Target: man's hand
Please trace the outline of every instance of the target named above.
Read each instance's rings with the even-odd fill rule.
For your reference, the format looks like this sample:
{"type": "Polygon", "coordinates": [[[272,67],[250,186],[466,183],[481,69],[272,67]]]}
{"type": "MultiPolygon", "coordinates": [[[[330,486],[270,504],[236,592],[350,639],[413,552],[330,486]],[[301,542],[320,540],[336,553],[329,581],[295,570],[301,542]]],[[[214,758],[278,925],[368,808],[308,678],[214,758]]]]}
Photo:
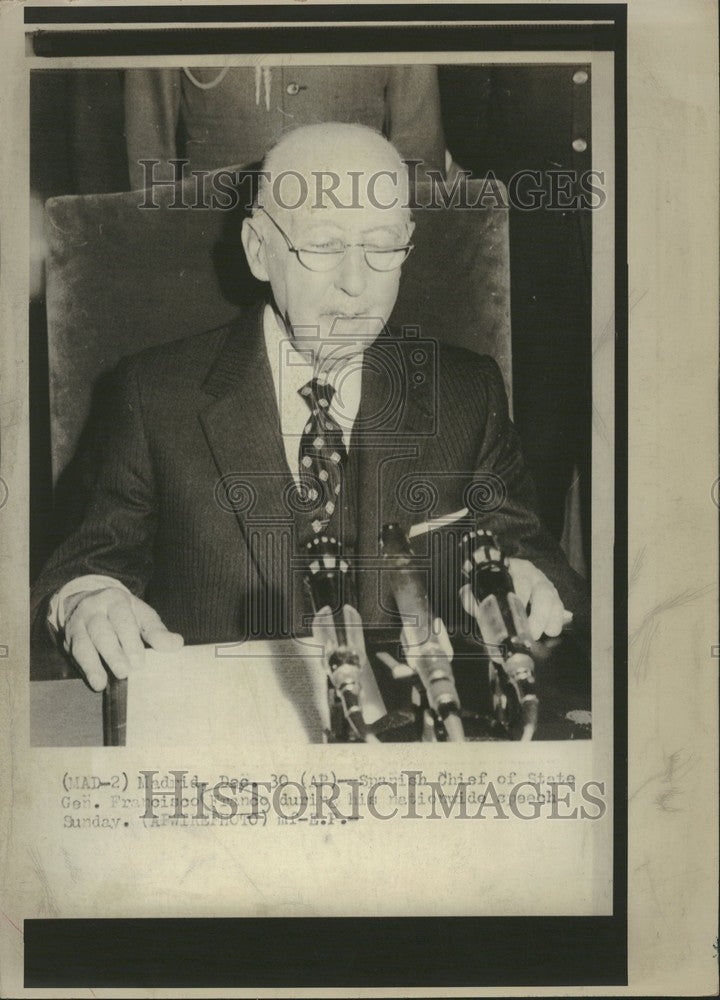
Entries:
{"type": "Polygon", "coordinates": [[[157,650],[172,651],[182,647],[184,640],[179,634],[168,631],[155,611],[146,603],[118,587],[109,587],[94,591],[84,591],[70,595],[65,600],[64,649],[70,653],[93,689],[100,692],[107,686],[106,666],[117,679],[127,678],[133,662],[142,656],[145,644],[157,650]]]}
{"type": "Polygon", "coordinates": [[[529,623],[533,638],[537,640],[544,634],[551,637],[559,635],[564,625],[572,619],[571,613],[566,611],[556,589],[543,572],[526,559],[509,558],[508,563],[516,593],[525,606],[530,606],[529,623]]]}

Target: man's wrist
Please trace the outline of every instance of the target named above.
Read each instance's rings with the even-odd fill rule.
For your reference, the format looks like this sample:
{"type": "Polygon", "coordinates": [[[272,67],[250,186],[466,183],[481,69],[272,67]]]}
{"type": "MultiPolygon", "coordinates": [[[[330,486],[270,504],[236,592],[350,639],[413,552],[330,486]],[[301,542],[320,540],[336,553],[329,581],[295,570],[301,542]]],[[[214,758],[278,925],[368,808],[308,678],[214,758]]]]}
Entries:
{"type": "Polygon", "coordinates": [[[72,579],[53,595],[50,600],[47,618],[47,624],[52,634],[56,636],[63,633],[68,615],[73,606],[67,607],[67,599],[76,595],[91,591],[95,591],[112,587],[123,590],[128,593],[128,589],[119,581],[114,578],[97,574],[90,574],[72,579]]]}

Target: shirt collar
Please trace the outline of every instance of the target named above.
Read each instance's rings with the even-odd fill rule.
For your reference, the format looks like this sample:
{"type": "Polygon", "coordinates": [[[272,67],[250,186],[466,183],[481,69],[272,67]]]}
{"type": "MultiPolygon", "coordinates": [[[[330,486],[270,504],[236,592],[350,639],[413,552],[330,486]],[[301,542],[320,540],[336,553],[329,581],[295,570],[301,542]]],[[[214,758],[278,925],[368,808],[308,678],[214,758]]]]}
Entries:
{"type": "Polygon", "coordinates": [[[283,398],[289,398],[296,394],[314,376],[314,367],[295,347],[291,337],[281,327],[271,306],[266,304],[263,317],[263,327],[266,349],[278,399],[282,405],[283,398]]]}
{"type": "MultiPolygon", "coordinates": [[[[271,305],[266,304],[263,316],[263,330],[267,354],[281,412],[297,397],[301,388],[317,375],[313,364],[296,348],[292,339],[279,322],[271,305]]],[[[351,424],[354,420],[359,404],[362,363],[362,356],[355,355],[347,365],[335,365],[328,374],[328,383],[335,387],[342,383],[342,408],[351,424]]]]}

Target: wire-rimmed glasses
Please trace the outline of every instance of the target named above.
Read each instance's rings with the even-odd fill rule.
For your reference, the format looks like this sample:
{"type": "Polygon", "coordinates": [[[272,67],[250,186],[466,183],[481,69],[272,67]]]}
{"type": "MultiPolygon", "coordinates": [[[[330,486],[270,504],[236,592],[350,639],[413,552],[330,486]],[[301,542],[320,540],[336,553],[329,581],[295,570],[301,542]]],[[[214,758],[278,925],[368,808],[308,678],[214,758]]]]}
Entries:
{"type": "Polygon", "coordinates": [[[311,271],[318,272],[328,272],[338,267],[351,247],[358,246],[363,250],[365,261],[372,270],[383,272],[393,271],[400,267],[408,257],[414,245],[410,243],[395,247],[388,248],[358,243],[350,244],[338,239],[326,239],[321,247],[298,247],[293,244],[288,236],[268,211],[263,206],[259,210],[265,214],[282,235],[290,252],[294,253],[302,266],[311,271]]]}

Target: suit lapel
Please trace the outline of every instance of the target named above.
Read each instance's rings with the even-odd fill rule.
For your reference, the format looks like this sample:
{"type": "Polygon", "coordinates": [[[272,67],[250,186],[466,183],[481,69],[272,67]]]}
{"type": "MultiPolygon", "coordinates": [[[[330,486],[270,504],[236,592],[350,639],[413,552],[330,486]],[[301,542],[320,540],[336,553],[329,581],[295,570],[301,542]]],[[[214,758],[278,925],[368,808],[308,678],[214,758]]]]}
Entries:
{"type": "MultiPolygon", "coordinates": [[[[285,456],[276,394],[263,336],[263,307],[234,325],[202,387],[213,399],[200,414],[200,420],[219,473],[218,499],[225,509],[233,509],[259,575],[269,589],[279,595],[287,593],[290,578],[289,561],[292,557],[293,519],[287,498],[294,484],[285,456]]],[[[352,435],[348,461],[353,463],[358,489],[357,549],[362,558],[374,559],[379,555],[379,537],[382,524],[397,520],[407,529],[414,517],[401,488],[404,477],[422,467],[422,454],[434,426],[433,386],[428,379],[421,387],[412,380],[409,345],[385,333],[364,353],[361,400],[352,435]]],[[[360,607],[376,607],[377,591],[368,574],[359,573],[360,607]]]]}
{"type": "Polygon", "coordinates": [[[218,501],[225,509],[234,511],[259,575],[272,591],[282,594],[287,586],[288,535],[292,535],[292,515],[286,500],[293,481],[286,459],[280,429],[280,420],[274,385],[265,347],[263,332],[263,306],[233,327],[203,385],[204,391],[215,398],[200,414],[200,420],[219,473],[218,501]]]}

